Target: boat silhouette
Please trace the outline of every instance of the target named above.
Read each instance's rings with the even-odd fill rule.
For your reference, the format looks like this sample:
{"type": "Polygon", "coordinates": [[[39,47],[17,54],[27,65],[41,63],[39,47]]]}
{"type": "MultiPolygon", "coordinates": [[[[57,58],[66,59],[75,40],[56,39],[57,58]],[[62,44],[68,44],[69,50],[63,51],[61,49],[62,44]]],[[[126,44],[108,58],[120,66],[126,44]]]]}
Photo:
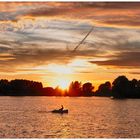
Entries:
{"type": "Polygon", "coordinates": [[[68,113],[68,110],[67,109],[63,110],[59,109],[58,110],[56,109],[50,112],[54,113],[58,113],[63,114],[64,113],[68,113]]]}

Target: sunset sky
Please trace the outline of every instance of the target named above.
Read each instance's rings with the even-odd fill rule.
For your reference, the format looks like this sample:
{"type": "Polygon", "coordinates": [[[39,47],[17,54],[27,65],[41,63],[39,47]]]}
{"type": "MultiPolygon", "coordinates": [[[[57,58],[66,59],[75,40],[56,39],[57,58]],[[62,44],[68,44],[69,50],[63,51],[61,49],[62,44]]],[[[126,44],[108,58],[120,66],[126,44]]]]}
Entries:
{"type": "Polygon", "coordinates": [[[74,3],[66,2],[0,2],[0,79],[28,79],[42,82],[44,86],[51,86],[55,87],[59,85],[64,88],[72,81],[77,80],[83,82],[82,83],[90,81],[96,86],[108,80],[111,81],[120,75],[125,75],[130,79],[136,78],[140,80],[140,2],[134,2],[136,3],[128,2],[121,3],[119,2],[109,2],[105,3],[101,2],[72,2],[74,3]],[[75,47],[85,36],[91,29],[93,27],[94,27],[92,32],[78,49],[74,53],[73,50],[75,47]]]}

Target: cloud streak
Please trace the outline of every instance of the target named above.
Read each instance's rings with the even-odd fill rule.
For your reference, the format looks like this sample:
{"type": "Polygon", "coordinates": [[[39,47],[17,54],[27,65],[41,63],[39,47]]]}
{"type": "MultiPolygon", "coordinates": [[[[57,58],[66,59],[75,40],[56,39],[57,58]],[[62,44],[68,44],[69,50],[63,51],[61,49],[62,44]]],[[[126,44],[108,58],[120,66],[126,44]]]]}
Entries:
{"type": "Polygon", "coordinates": [[[28,2],[11,3],[6,2],[2,2],[0,5],[1,12],[0,15],[0,21],[12,21],[17,22],[21,20],[22,19],[34,19],[42,17],[48,19],[54,19],[77,20],[86,20],[97,26],[105,26],[114,27],[112,26],[121,27],[130,27],[139,28],[140,26],[140,11],[139,6],[140,8],[140,3],[134,2],[105,2],[76,2],[73,3],[69,2],[32,2],[34,3],[28,2]]]}
{"type": "Polygon", "coordinates": [[[94,63],[94,64],[106,66],[119,67],[134,68],[140,68],[140,60],[139,62],[140,58],[140,52],[121,52],[117,54],[113,57],[108,59],[109,60],[101,61],[90,61],[90,63],[94,63]]]}
{"type": "Polygon", "coordinates": [[[99,24],[100,25],[101,24],[105,26],[118,26],[135,27],[139,27],[140,25],[139,15],[140,11],[139,9],[140,3],[116,3],[113,2],[113,3],[108,2],[104,3],[96,3],[92,2],[90,3],[86,3],[82,2],[84,3],[60,3],[60,5],[56,7],[55,6],[49,7],[38,8],[31,10],[27,12],[26,16],[35,17],[39,17],[58,18],[67,19],[88,20],[92,23],[97,25],[99,24]]]}

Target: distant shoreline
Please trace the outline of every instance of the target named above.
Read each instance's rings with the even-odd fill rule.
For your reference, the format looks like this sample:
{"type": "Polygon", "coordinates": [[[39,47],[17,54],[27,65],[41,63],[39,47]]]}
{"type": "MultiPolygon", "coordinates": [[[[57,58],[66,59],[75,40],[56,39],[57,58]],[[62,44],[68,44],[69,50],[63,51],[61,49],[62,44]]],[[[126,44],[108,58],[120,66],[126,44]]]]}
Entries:
{"type": "Polygon", "coordinates": [[[131,80],[127,80],[129,79],[125,76],[119,76],[111,83],[108,81],[100,85],[96,91],[94,91],[94,86],[93,84],[89,82],[82,84],[81,82],[77,81],[71,82],[71,83],[68,88],[68,89],[63,90],[59,87],[54,88],[52,87],[43,87],[43,84],[40,82],[27,80],[21,79],[17,79],[9,81],[5,79],[1,79],[0,82],[0,96],[46,96],[73,97],[108,97],[114,99],[127,99],[125,98],[139,99],[140,97],[140,80],[135,79],[131,80]]]}
{"type": "Polygon", "coordinates": [[[140,98],[115,98],[111,99],[110,97],[104,96],[52,96],[38,95],[34,96],[33,94],[33,96],[29,95],[25,95],[19,96],[15,95],[9,96],[5,95],[1,95],[0,97],[60,97],[65,98],[63,97],[68,98],[66,97],[73,98],[92,98],[96,97],[101,98],[107,98],[113,100],[121,100],[134,99],[140,99],[140,98]]]}

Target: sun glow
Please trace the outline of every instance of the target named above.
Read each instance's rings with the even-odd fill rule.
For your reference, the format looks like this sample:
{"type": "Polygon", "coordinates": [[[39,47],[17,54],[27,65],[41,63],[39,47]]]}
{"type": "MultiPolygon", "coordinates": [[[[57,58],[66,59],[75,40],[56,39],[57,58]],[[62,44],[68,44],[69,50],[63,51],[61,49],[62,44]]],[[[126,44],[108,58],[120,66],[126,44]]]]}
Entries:
{"type": "Polygon", "coordinates": [[[58,86],[63,90],[67,89],[70,83],[70,80],[66,79],[59,79],[57,82],[58,86]]]}
{"type": "Polygon", "coordinates": [[[51,64],[49,65],[48,66],[48,70],[54,73],[61,74],[72,74],[73,72],[73,71],[72,67],[68,67],[67,65],[59,65],[55,64],[51,64]]]}

